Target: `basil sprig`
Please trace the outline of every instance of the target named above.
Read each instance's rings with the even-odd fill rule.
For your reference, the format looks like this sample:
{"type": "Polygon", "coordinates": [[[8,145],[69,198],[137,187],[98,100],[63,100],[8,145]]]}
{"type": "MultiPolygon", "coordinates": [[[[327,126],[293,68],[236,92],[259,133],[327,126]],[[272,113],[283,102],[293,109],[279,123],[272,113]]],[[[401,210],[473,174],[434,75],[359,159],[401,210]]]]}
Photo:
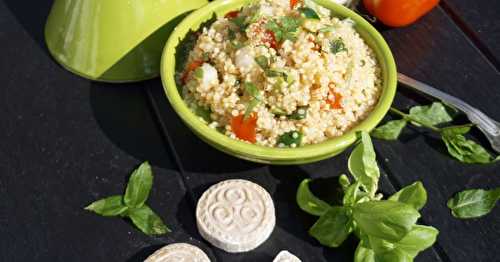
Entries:
{"type": "Polygon", "coordinates": [[[300,208],[304,211],[319,218],[309,231],[310,235],[316,239],[323,245],[330,247],[339,247],[352,232],[360,239],[355,255],[354,262],[411,261],[422,251],[433,245],[439,232],[436,228],[415,224],[420,217],[419,210],[424,206],[427,200],[427,193],[421,182],[417,182],[402,189],[385,200],[382,200],[382,195],[377,193],[380,174],[371,140],[367,133],[358,133],[360,140],[359,144],[355,147],[349,159],[349,170],[354,179],[352,183],[346,175],[341,175],[338,180],[344,192],[341,206],[333,206],[315,196],[309,189],[310,179],[303,180],[297,191],[296,200],[300,208]]]}
{"type": "Polygon", "coordinates": [[[124,195],[116,195],[104,198],[100,200],[96,201],[84,208],[89,211],[90,211],[102,216],[111,217],[117,216],[122,217],[127,217],[143,232],[148,235],[157,235],[164,234],[170,231],[159,216],[148,206],[145,204],[148,198],[152,187],[153,179],[153,174],[150,166],[148,162],[143,162],[132,174],[128,182],[124,195]]]}
{"type": "Polygon", "coordinates": [[[489,213],[495,206],[497,202],[500,198],[500,187],[492,190],[472,189],[463,191],[456,194],[453,198],[449,200],[447,204],[448,208],[452,211],[452,215],[457,218],[463,219],[476,218],[483,216],[489,213]]]}
{"type": "Polygon", "coordinates": [[[457,126],[437,127],[440,125],[448,123],[453,120],[453,116],[450,114],[442,103],[436,102],[431,105],[423,106],[416,106],[411,108],[407,114],[395,108],[391,108],[391,112],[402,117],[402,119],[389,121],[373,130],[371,134],[373,137],[384,140],[396,140],[408,123],[418,127],[424,127],[440,134],[442,140],[446,146],[449,154],[454,158],[463,163],[474,164],[485,164],[497,161],[498,159],[494,159],[488,151],[480,145],[472,140],[467,139],[464,135],[468,133],[473,125],[471,124],[457,126]]]}

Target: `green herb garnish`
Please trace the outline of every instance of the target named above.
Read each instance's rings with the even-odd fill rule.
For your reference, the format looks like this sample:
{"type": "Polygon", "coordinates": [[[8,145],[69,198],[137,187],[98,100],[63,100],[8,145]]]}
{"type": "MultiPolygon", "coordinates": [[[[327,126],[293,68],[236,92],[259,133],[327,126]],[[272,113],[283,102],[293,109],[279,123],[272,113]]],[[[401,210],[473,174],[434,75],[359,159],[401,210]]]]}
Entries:
{"type": "Polygon", "coordinates": [[[292,114],[288,116],[289,119],[296,120],[301,120],[306,118],[307,116],[307,111],[309,107],[307,106],[300,106],[302,107],[298,107],[292,114]]]}
{"type": "Polygon", "coordinates": [[[475,142],[464,137],[474,125],[469,124],[458,126],[438,127],[438,126],[452,121],[453,117],[448,111],[442,103],[436,102],[431,105],[425,106],[416,106],[411,108],[408,114],[392,107],[390,111],[404,118],[390,121],[372,131],[373,137],[384,140],[396,140],[399,136],[406,125],[409,123],[415,126],[429,129],[440,134],[442,140],[446,146],[449,154],[454,158],[461,162],[470,164],[474,163],[479,164],[484,164],[491,163],[496,161],[487,150],[475,142]]]}
{"type": "Polygon", "coordinates": [[[307,7],[303,7],[298,9],[298,10],[301,14],[301,15],[308,19],[313,19],[320,20],[320,18],[316,11],[311,8],[307,7]]]}
{"type": "Polygon", "coordinates": [[[255,58],[255,61],[259,66],[264,71],[269,69],[269,61],[267,57],[262,55],[255,58]]]}
{"type": "Polygon", "coordinates": [[[340,52],[348,51],[348,50],[345,46],[345,44],[341,38],[334,40],[330,42],[330,49],[331,53],[336,54],[340,52]]]}
{"type": "Polygon", "coordinates": [[[159,216],[149,207],[145,203],[149,196],[153,181],[153,174],[150,166],[148,162],[144,162],[131,175],[126,188],[124,195],[118,195],[112,196],[96,201],[85,207],[85,210],[91,211],[99,215],[109,217],[116,216],[127,217],[143,232],[148,235],[157,235],[164,234],[170,231],[159,216]]]}
{"type": "Polygon", "coordinates": [[[349,161],[349,170],[354,179],[352,183],[346,175],[339,176],[339,182],[344,192],[341,206],[333,206],[315,196],[309,189],[310,179],[303,180],[297,191],[296,199],[300,208],[304,211],[319,218],[309,231],[310,235],[316,239],[323,245],[330,247],[339,247],[353,232],[360,240],[354,258],[354,262],[373,261],[412,261],[422,251],[433,245],[439,232],[435,228],[416,224],[420,214],[418,210],[424,206],[427,200],[427,194],[422,184],[418,182],[408,186],[393,195],[387,200],[380,200],[383,196],[377,192],[380,173],[376,160],[376,156],[369,135],[364,133],[358,133],[360,141],[351,154],[349,161]]]}
{"type": "Polygon", "coordinates": [[[251,98],[247,105],[244,115],[244,119],[247,119],[248,117],[256,106],[261,102],[262,98],[261,94],[257,87],[252,83],[250,82],[246,82],[245,84],[244,82],[244,87],[245,91],[251,98]]]}
{"type": "Polygon", "coordinates": [[[282,42],[286,40],[295,41],[296,37],[297,31],[300,25],[300,21],[294,18],[285,16],[279,20],[279,23],[274,20],[269,21],[266,25],[266,29],[271,30],[274,34],[275,37],[278,42],[282,42]]]}
{"type": "Polygon", "coordinates": [[[198,67],[194,72],[194,76],[199,79],[202,79],[204,75],[204,71],[203,71],[202,67],[198,67]]]}
{"type": "Polygon", "coordinates": [[[268,58],[262,55],[255,58],[255,61],[264,72],[267,77],[283,77],[283,79],[287,80],[287,74],[283,72],[271,69],[270,68],[270,63],[268,58]]]}
{"type": "Polygon", "coordinates": [[[277,146],[281,148],[288,147],[292,147],[292,148],[300,146],[302,142],[303,135],[301,132],[297,131],[291,131],[281,135],[278,139],[277,146]]]}
{"type": "Polygon", "coordinates": [[[454,217],[462,219],[477,218],[485,215],[489,213],[495,206],[497,202],[500,198],[500,187],[493,190],[473,189],[463,191],[456,194],[453,198],[448,201],[447,205],[451,210],[454,217]]]}

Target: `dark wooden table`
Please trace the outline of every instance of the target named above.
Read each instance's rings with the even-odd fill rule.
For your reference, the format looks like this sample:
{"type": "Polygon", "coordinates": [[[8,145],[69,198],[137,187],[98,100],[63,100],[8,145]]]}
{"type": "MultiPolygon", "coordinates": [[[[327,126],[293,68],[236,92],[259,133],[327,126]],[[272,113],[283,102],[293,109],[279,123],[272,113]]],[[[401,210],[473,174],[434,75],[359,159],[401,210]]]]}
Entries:
{"type": "MultiPolygon", "coordinates": [[[[306,233],[313,220],[297,208],[293,198],[299,181],[307,177],[333,179],[346,170],[347,152],[332,159],[309,165],[280,167],[259,165],[239,160],[214,150],[195,137],[173,112],[164,96],[159,79],[136,84],[117,85],[97,83],[80,78],[66,71],[53,61],[47,52],[43,39],[43,25],[52,1],[0,0],[0,197],[0,261],[141,261],[162,245],[175,242],[190,242],[204,249],[214,261],[270,261],[282,249],[290,250],[305,261],[352,261],[356,239],[349,239],[341,249],[325,249],[306,233]],[[200,236],[195,228],[194,209],[199,195],[212,184],[230,178],[243,178],[257,182],[271,192],[277,209],[277,226],[269,240],[256,250],[245,254],[231,255],[210,246],[200,236]],[[136,230],[124,220],[100,217],[84,211],[83,207],[92,201],[110,194],[121,193],[131,170],[146,159],[154,165],[155,181],[150,203],[172,229],[173,233],[160,237],[149,237],[136,230]]],[[[433,11],[418,23],[403,29],[381,29],[395,55],[399,71],[434,85],[475,105],[490,115],[500,119],[500,34],[500,1],[482,0],[445,0],[433,11]]],[[[500,186],[500,164],[482,166],[460,164],[443,153],[443,148],[433,136],[409,129],[398,142],[376,142],[376,148],[383,173],[381,184],[384,192],[390,193],[416,180],[422,180],[428,191],[429,201],[423,212],[422,222],[436,227],[441,231],[437,243],[418,257],[415,261],[491,262],[500,260],[500,207],[484,218],[466,221],[453,219],[445,203],[455,192],[468,188],[490,188],[500,186]]],[[[427,101],[415,94],[400,89],[395,104],[402,108],[427,101]]],[[[475,136],[487,144],[478,132],[475,136]]]]}

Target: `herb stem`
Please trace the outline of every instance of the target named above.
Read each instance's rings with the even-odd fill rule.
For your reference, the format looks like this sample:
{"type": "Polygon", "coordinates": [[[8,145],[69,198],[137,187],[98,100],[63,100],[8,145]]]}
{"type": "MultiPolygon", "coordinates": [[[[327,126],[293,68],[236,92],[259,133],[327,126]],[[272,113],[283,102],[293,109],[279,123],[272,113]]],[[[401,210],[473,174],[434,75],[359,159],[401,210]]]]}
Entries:
{"type": "Polygon", "coordinates": [[[411,122],[417,123],[417,124],[427,128],[433,131],[440,133],[441,131],[441,129],[431,125],[428,125],[412,117],[411,116],[411,115],[405,113],[391,106],[390,111],[401,116],[405,119],[411,122]]]}

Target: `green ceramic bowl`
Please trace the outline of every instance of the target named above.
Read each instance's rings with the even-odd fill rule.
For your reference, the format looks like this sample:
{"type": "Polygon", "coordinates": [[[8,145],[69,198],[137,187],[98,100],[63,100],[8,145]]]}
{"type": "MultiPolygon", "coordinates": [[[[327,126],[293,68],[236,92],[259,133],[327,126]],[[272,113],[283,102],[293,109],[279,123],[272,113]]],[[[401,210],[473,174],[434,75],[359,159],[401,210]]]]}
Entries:
{"type": "Polygon", "coordinates": [[[165,92],[173,108],[181,118],[195,134],[212,146],[224,152],[239,158],[261,163],[282,165],[287,164],[300,164],[313,162],[332,157],[340,153],[356,141],[356,131],[362,130],[369,131],[376,127],[390,108],[395,95],[397,83],[397,71],[393,56],[386,42],[376,29],[360,16],[348,9],[329,0],[316,0],[317,3],[333,11],[336,16],[354,20],[356,29],[366,42],[375,52],[382,70],[383,86],[383,91],[377,105],[367,118],[354,128],[342,136],[314,145],[308,145],[297,148],[272,148],[250,144],[232,139],[207,126],[187,107],[178,91],[175,80],[175,67],[176,63],[175,56],[177,46],[190,30],[198,30],[200,25],[211,18],[214,12],[219,18],[231,10],[236,10],[254,0],[217,0],[192,13],[179,24],[170,36],[163,53],[161,65],[161,75],[165,92]]]}

